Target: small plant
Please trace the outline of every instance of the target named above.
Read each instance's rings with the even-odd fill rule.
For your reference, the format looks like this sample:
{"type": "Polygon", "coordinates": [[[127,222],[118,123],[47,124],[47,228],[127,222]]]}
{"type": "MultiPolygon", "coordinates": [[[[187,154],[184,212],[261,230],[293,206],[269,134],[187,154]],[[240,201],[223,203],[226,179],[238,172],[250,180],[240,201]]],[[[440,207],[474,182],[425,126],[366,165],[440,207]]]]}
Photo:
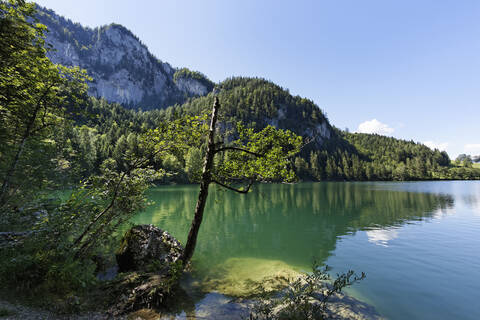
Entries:
{"type": "Polygon", "coordinates": [[[326,319],[328,316],[327,311],[327,307],[329,300],[334,294],[339,293],[345,288],[352,285],[357,282],[362,280],[367,276],[363,272],[358,276],[352,269],[344,273],[338,274],[333,283],[331,276],[327,273],[332,269],[328,266],[321,267],[315,260],[312,266],[312,273],[306,275],[290,282],[288,286],[282,291],[275,293],[262,291],[257,297],[259,301],[250,315],[250,320],[267,320],[288,319],[309,320],[326,319]]]}

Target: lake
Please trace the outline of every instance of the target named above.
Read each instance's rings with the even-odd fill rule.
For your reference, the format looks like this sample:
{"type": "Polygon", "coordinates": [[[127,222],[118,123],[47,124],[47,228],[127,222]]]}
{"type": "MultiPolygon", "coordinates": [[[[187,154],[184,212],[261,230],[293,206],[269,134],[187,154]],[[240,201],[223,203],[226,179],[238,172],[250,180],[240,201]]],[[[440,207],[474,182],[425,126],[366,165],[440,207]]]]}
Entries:
{"type": "MultiPolygon", "coordinates": [[[[215,290],[208,281],[218,272],[225,272],[225,267],[233,269],[239,282],[259,265],[266,273],[287,265],[293,269],[308,271],[313,259],[331,266],[333,274],[351,269],[366,273],[367,278],[346,291],[351,295],[374,306],[381,315],[389,319],[480,319],[480,186],[480,181],[454,181],[430,182],[337,182],[303,183],[293,185],[267,184],[258,185],[247,195],[238,194],[212,186],[193,259],[196,277],[209,290],[215,290]]],[[[150,223],[168,231],[184,244],[189,230],[199,186],[165,186],[149,189],[148,196],[154,203],[134,218],[134,223],[150,223]]]]}

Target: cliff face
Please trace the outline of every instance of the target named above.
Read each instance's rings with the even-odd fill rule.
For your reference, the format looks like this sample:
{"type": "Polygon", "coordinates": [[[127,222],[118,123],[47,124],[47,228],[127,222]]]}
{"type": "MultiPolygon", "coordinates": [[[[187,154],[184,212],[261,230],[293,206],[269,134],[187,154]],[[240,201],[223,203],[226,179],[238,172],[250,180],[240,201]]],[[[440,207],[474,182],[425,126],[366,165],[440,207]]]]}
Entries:
{"type": "Polygon", "coordinates": [[[38,7],[38,16],[39,22],[46,25],[49,31],[46,40],[54,49],[47,54],[54,63],[58,63],[68,66],[79,66],[87,70],[93,80],[89,85],[89,93],[96,97],[102,97],[111,102],[117,102],[130,107],[147,109],[158,108],[163,108],[176,103],[183,103],[188,97],[205,95],[212,90],[214,84],[203,75],[197,72],[183,72],[187,69],[179,70],[153,56],[139,39],[123,26],[114,24],[93,29],[85,27],[57,15],[53,11],[38,7]],[[183,71],[180,77],[174,76],[178,71],[183,71]]]}
{"type": "MultiPolygon", "coordinates": [[[[89,85],[89,93],[96,97],[101,97],[111,102],[116,102],[130,108],[153,109],[164,108],[179,103],[183,108],[210,109],[213,96],[212,91],[215,84],[202,74],[185,68],[177,69],[153,56],[142,42],[131,32],[123,26],[116,24],[91,29],[57,15],[54,11],[38,7],[38,20],[49,28],[46,40],[54,49],[47,54],[53,62],[69,66],[79,66],[87,70],[93,80],[89,85]],[[187,99],[194,96],[197,99],[187,99]]],[[[310,100],[292,96],[288,91],[264,79],[236,77],[219,83],[217,93],[223,102],[228,121],[241,121],[245,123],[254,123],[259,130],[269,124],[284,129],[289,129],[308,139],[314,139],[318,147],[335,135],[331,126],[322,111],[310,100]]]]}

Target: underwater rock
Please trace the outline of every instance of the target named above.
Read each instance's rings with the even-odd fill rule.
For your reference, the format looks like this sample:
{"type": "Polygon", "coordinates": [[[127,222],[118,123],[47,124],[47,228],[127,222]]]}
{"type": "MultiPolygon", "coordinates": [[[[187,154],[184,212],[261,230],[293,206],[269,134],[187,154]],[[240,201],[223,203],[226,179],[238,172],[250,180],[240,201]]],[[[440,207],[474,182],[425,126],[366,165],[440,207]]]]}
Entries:
{"type": "Polygon", "coordinates": [[[202,282],[203,291],[215,291],[229,296],[240,297],[246,297],[257,294],[263,291],[276,291],[284,287],[303,274],[283,261],[253,258],[230,258],[223,263],[217,266],[202,282]]]}
{"type": "Polygon", "coordinates": [[[164,231],[152,225],[139,225],[133,227],[125,234],[120,247],[116,253],[116,258],[120,272],[135,271],[161,271],[177,261],[182,256],[183,248],[179,242],[166,231],[164,231]]]}

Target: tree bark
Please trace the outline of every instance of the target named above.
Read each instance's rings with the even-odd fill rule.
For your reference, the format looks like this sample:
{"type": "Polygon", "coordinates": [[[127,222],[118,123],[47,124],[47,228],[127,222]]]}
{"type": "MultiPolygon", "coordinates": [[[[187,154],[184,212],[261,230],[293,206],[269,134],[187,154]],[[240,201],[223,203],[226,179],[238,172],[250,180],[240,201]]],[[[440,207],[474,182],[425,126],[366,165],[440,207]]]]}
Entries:
{"type": "Polygon", "coordinates": [[[192,222],[184,252],[181,259],[185,266],[190,260],[193,255],[195,248],[199,229],[202,222],[204,210],[208,195],[208,191],[209,185],[212,181],[212,169],[216,146],[214,141],[215,135],[215,129],[217,118],[218,110],[220,107],[218,97],[215,97],[212,113],[210,126],[209,130],[207,150],[201,179],[199,194],[195,209],[194,218],[192,222]]]}

